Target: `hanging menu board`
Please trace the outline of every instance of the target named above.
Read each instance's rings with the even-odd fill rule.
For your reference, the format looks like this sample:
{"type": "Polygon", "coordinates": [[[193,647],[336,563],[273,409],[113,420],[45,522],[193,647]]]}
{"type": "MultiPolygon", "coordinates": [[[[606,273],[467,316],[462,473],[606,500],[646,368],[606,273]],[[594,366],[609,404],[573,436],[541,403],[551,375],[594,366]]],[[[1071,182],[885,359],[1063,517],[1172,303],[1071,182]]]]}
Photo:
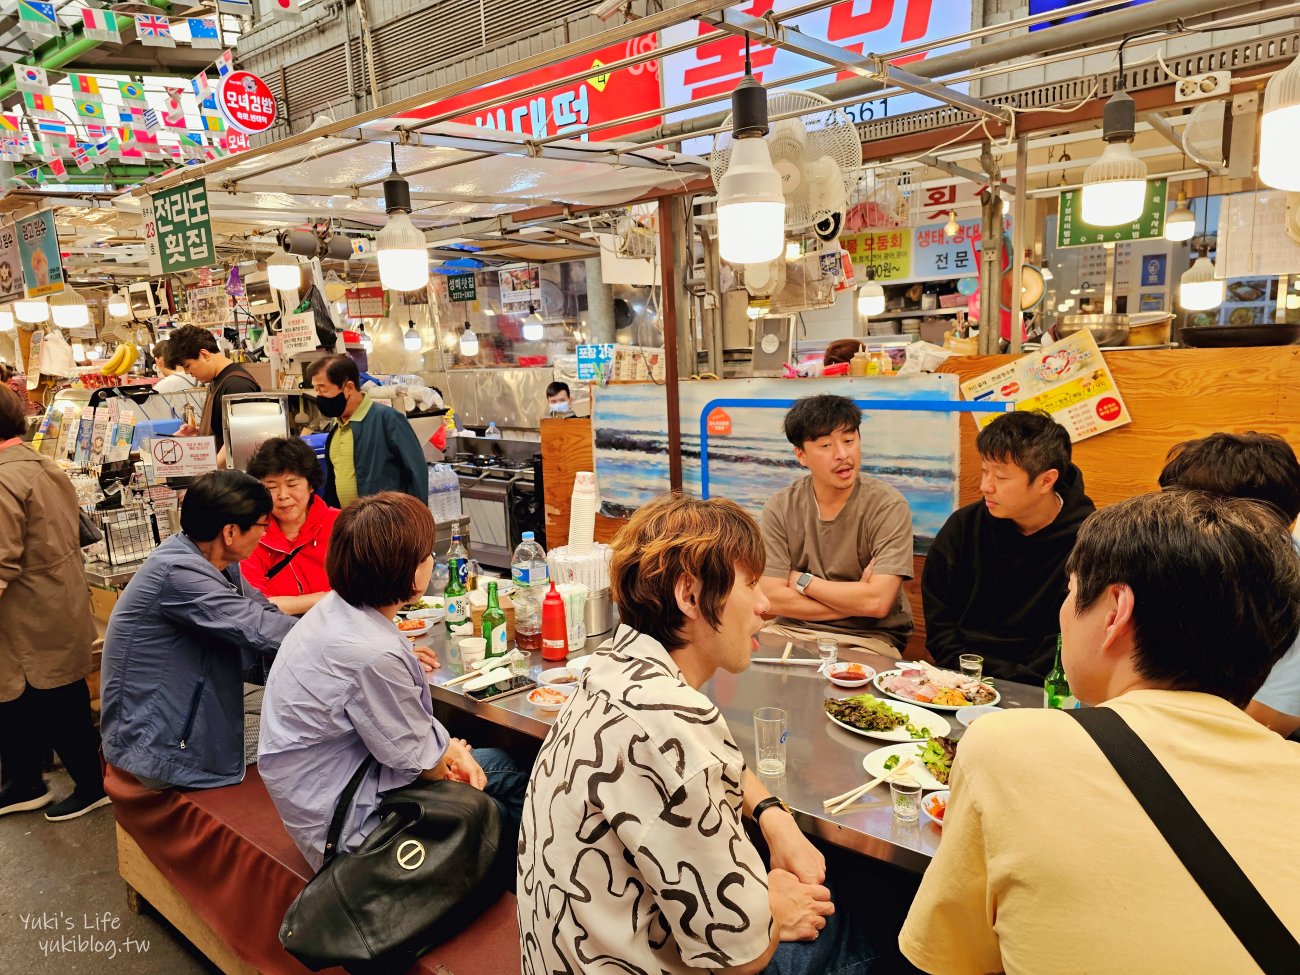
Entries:
{"type": "Polygon", "coordinates": [[[45,210],[17,222],[18,249],[20,256],[26,297],[33,298],[60,292],[64,287],[63,272],[53,210],[45,210]]]}
{"type": "Polygon", "coordinates": [[[216,259],[205,181],[200,179],[145,196],[142,208],[144,235],[152,274],[161,275],[214,264],[216,259]]]}
{"type": "Polygon", "coordinates": [[[477,300],[475,276],[471,274],[452,275],[448,279],[448,290],[449,300],[460,302],[477,300]]]}
{"type": "Polygon", "coordinates": [[[1100,227],[1085,223],[1081,216],[1081,190],[1073,190],[1060,193],[1058,199],[1058,247],[1062,248],[1163,237],[1165,212],[1167,203],[1167,179],[1146,180],[1146,195],[1141,217],[1130,225],[1114,227],[1100,227]]]}

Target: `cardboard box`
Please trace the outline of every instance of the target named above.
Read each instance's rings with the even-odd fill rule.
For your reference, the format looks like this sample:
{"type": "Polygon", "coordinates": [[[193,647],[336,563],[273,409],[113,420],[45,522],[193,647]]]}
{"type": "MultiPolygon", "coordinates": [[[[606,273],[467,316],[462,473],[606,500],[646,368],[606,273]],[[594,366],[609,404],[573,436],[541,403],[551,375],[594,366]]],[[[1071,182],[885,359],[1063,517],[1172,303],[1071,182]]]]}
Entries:
{"type": "Polygon", "coordinates": [[[107,589],[91,585],[90,590],[92,613],[94,617],[102,622],[107,623],[120,594],[120,590],[114,589],[107,589]]]}

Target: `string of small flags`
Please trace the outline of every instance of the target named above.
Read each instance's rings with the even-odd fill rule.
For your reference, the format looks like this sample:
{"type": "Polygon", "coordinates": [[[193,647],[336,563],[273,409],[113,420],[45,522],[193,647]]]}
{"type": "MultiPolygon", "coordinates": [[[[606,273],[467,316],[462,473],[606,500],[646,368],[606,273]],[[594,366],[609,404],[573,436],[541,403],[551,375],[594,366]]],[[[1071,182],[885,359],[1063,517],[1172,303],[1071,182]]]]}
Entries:
{"type": "MultiPolygon", "coordinates": [[[[109,44],[122,44],[137,40],[146,47],[175,47],[178,41],[199,48],[219,48],[223,45],[218,17],[223,12],[252,18],[254,12],[252,0],[218,0],[216,15],[176,18],[154,13],[130,14],[89,7],[80,8],[83,37],[109,44]],[[184,22],[185,28],[174,34],[173,28],[184,22]],[[123,34],[128,31],[133,32],[124,42],[123,34]]],[[[44,39],[60,36],[65,30],[55,3],[44,0],[18,0],[18,26],[33,38],[44,39]]],[[[263,10],[274,20],[301,21],[300,0],[267,0],[263,10]]]]}

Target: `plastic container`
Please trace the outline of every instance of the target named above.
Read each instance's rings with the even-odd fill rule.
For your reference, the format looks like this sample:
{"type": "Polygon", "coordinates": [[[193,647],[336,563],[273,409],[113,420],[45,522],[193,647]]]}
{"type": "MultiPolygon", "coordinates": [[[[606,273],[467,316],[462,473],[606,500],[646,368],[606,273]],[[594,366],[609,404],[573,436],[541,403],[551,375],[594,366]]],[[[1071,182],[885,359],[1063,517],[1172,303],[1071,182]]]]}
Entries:
{"type": "Polygon", "coordinates": [[[542,602],[542,658],[547,661],[562,661],[568,657],[568,636],[564,600],[556,588],[554,581],[551,581],[547,592],[542,602]]]}
{"type": "Polygon", "coordinates": [[[542,649],[542,595],[549,581],[549,573],[545,552],[535,540],[534,532],[523,532],[521,542],[512,555],[512,579],[516,588],[511,598],[515,608],[515,642],[519,649],[531,651],[542,649]]]}
{"type": "Polygon", "coordinates": [[[441,524],[460,520],[462,516],[459,483],[459,479],[447,464],[431,464],[429,468],[428,504],[436,523],[441,524]]]}
{"type": "Polygon", "coordinates": [[[502,439],[502,433],[496,426],[494,421],[489,423],[489,425],[484,434],[485,439],[502,439]]]}

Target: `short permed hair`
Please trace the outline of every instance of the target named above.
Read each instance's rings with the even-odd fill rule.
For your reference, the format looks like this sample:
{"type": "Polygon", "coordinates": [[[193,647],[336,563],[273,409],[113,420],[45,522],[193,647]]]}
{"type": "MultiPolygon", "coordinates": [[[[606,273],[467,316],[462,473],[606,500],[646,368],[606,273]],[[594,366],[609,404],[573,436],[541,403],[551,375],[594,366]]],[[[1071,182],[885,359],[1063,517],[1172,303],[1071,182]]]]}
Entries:
{"type": "Polygon", "coordinates": [[[1174,689],[1214,694],[1244,707],[1300,632],[1300,566],[1288,531],[1268,505],[1198,491],[1174,490],[1135,497],[1100,509],[1083,524],[1066,569],[1074,578],[1076,616],[1092,607],[1111,584],[1123,584],[1133,591],[1134,664],[1140,677],[1174,689]]]}
{"type": "Polygon", "coordinates": [[[198,359],[202,350],[214,355],[220,351],[217,341],[209,331],[192,325],[184,325],[172,331],[167,338],[167,347],[165,353],[167,366],[173,369],[185,362],[198,359]]]}
{"type": "Polygon", "coordinates": [[[823,438],[840,431],[858,432],[861,424],[861,410],[850,398],[825,394],[798,399],[786,414],[784,421],[784,433],[792,445],[802,449],[805,443],[823,438]]]}
{"type": "Polygon", "coordinates": [[[1169,452],[1166,464],[1158,479],[1162,489],[1179,488],[1203,491],[1228,497],[1244,498],[1269,503],[1289,524],[1300,517],[1300,464],[1292,447],[1281,436],[1252,432],[1237,434],[1221,432],[1174,446],[1169,452]]]}
{"type": "Polygon", "coordinates": [[[334,354],[326,356],[311,363],[307,372],[307,379],[309,383],[319,374],[323,371],[328,382],[340,388],[347,382],[351,382],[359,390],[361,385],[360,372],[356,363],[350,356],[343,354],[334,354]]]}
{"type": "Polygon", "coordinates": [[[296,475],[308,481],[313,492],[317,491],[323,482],[323,474],[314,450],[298,437],[277,437],[264,441],[248,462],[247,473],[259,480],[288,473],[296,475]]]}
{"type": "Polygon", "coordinates": [[[1010,463],[1023,469],[1031,482],[1047,471],[1056,470],[1063,477],[1071,464],[1072,446],[1068,431],[1043,410],[1033,411],[1016,411],[1000,415],[978,433],[976,447],[982,458],[999,463],[1010,463]]]}
{"type": "Polygon", "coordinates": [[[823,365],[849,363],[857,353],[864,350],[863,342],[858,339],[845,338],[831,342],[825,350],[823,358],[823,365]]]}
{"type": "Polygon", "coordinates": [[[273,504],[270,494],[260,481],[246,473],[234,470],[220,470],[197,476],[186,490],[181,509],[181,530],[193,540],[206,542],[215,539],[226,525],[233,524],[244,532],[272,511],[273,504]]]}
{"type": "Polygon", "coordinates": [[[638,509],[612,542],[611,591],[623,623],[655,639],[671,652],[684,646],[682,630],[686,618],[676,603],[675,587],[679,579],[689,576],[700,583],[700,609],[706,622],[716,630],[726,600],[735,583],[737,567],[757,580],[765,568],[766,554],[758,524],[733,501],[721,498],[700,501],[676,493],[659,497],[638,509]]]}
{"type": "Polygon", "coordinates": [[[436,539],[435,522],[427,506],[411,496],[400,492],[387,491],[359,499],[343,509],[332,529],[326,561],[326,569],[331,588],[352,606],[378,608],[407,603],[413,596],[415,573],[421,564],[432,555],[436,539]]]}

